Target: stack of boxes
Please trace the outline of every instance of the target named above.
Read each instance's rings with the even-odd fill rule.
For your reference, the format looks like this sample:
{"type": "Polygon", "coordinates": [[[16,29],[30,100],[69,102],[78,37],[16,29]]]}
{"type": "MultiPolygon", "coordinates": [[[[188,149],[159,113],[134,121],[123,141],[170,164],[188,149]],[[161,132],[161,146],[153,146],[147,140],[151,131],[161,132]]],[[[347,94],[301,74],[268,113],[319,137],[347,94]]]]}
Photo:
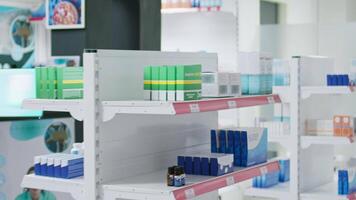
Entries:
{"type": "Polygon", "coordinates": [[[70,179],[83,176],[84,174],[84,159],[82,155],[64,154],[52,154],[48,155],[36,156],[34,159],[35,174],[41,176],[45,176],[59,178],[70,179]]]}
{"type": "Polygon", "coordinates": [[[349,75],[345,74],[339,75],[329,75],[328,73],[327,78],[327,86],[349,86],[350,84],[350,80],[349,75]]]}
{"type": "Polygon", "coordinates": [[[197,175],[210,176],[220,176],[229,173],[233,172],[233,155],[231,154],[219,154],[213,153],[211,154],[196,154],[184,156],[178,156],[177,158],[178,166],[184,167],[186,175],[187,174],[197,175]]]}
{"type": "Polygon", "coordinates": [[[184,101],[201,100],[201,91],[202,87],[201,78],[201,72],[202,68],[201,65],[179,65],[177,66],[151,66],[145,67],[144,72],[144,99],[154,101],[184,101]]]}
{"type": "Polygon", "coordinates": [[[233,154],[234,158],[234,165],[240,167],[247,167],[263,163],[267,161],[267,149],[268,145],[267,136],[267,129],[261,128],[238,128],[240,129],[228,130],[211,130],[211,153],[218,153],[233,154]]]}
{"type": "Polygon", "coordinates": [[[330,136],[352,137],[353,137],[355,133],[355,122],[356,118],[350,117],[352,116],[342,115],[335,115],[332,120],[328,120],[310,119],[306,120],[305,127],[305,131],[307,135],[311,135],[330,136]]]}
{"type": "Polygon", "coordinates": [[[83,98],[83,67],[37,67],[36,70],[36,94],[37,98],[42,99],[79,99],[83,98]]]}
{"type": "Polygon", "coordinates": [[[222,97],[237,96],[241,96],[241,88],[240,75],[239,73],[217,72],[203,72],[202,75],[202,97],[222,97]]]}
{"type": "Polygon", "coordinates": [[[242,95],[255,95],[270,94],[272,93],[273,77],[272,61],[272,57],[266,54],[255,52],[240,52],[238,56],[239,60],[239,66],[241,73],[242,95]]]}

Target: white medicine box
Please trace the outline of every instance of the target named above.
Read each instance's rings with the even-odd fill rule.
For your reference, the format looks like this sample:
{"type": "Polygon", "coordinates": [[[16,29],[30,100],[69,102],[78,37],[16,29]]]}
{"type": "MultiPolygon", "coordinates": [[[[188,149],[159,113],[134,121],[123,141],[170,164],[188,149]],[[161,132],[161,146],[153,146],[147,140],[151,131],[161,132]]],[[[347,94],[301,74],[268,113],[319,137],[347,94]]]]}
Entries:
{"type": "Polygon", "coordinates": [[[241,84],[240,73],[229,73],[229,77],[228,94],[230,96],[241,96],[241,84]]]}
{"type": "Polygon", "coordinates": [[[228,90],[229,86],[229,73],[211,72],[203,72],[202,75],[202,97],[222,97],[229,96],[228,90]]]}

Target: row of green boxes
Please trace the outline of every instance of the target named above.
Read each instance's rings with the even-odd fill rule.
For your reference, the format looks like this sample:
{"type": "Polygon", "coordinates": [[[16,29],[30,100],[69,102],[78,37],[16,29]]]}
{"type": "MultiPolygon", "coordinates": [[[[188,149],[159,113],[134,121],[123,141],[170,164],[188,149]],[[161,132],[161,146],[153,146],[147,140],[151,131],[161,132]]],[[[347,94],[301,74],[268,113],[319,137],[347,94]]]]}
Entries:
{"type": "Polygon", "coordinates": [[[202,87],[201,74],[202,69],[201,65],[178,65],[176,66],[148,66],[144,68],[144,99],[154,101],[180,101],[201,100],[201,91],[202,87]]]}
{"type": "Polygon", "coordinates": [[[42,99],[79,99],[83,98],[83,67],[36,67],[36,94],[37,98],[42,99]]]}

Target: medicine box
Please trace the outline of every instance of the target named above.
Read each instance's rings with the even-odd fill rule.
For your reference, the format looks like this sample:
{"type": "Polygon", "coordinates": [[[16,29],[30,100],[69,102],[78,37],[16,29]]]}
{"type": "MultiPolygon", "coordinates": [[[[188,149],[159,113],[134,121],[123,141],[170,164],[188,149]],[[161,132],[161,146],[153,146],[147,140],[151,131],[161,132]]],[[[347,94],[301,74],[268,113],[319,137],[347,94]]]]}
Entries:
{"type": "Polygon", "coordinates": [[[47,74],[48,94],[48,98],[51,99],[57,99],[57,68],[55,67],[48,67],[47,70],[47,74]]]}
{"type": "Polygon", "coordinates": [[[305,133],[308,135],[312,135],[329,136],[333,136],[334,133],[333,128],[333,121],[331,120],[312,119],[307,119],[305,123],[305,133]]]}
{"type": "Polygon", "coordinates": [[[83,68],[81,67],[58,67],[57,70],[57,74],[58,98],[61,99],[79,99],[83,98],[83,68]]]}
{"type": "Polygon", "coordinates": [[[240,73],[227,73],[229,74],[229,78],[228,93],[229,96],[241,96],[241,82],[240,73]]]}
{"type": "Polygon", "coordinates": [[[161,66],[160,68],[160,72],[158,73],[160,73],[159,77],[160,81],[159,86],[159,100],[162,101],[167,101],[167,81],[168,77],[167,77],[168,75],[167,66],[161,66]]]}
{"type": "Polygon", "coordinates": [[[288,159],[284,159],[286,160],[280,160],[279,163],[280,168],[279,177],[279,182],[288,182],[290,179],[290,160],[288,159]]]}
{"type": "Polygon", "coordinates": [[[201,69],[202,69],[201,65],[178,65],[180,66],[176,66],[176,100],[179,101],[183,101],[200,100],[201,98],[201,91],[202,87],[201,76],[201,69]]]}
{"type": "Polygon", "coordinates": [[[267,149],[268,145],[267,134],[267,129],[263,128],[242,128],[240,132],[240,137],[241,159],[241,166],[246,167],[266,162],[267,160],[267,149]]]}
{"type": "Polygon", "coordinates": [[[230,96],[229,92],[230,84],[229,78],[230,79],[229,73],[215,72],[205,72],[203,73],[202,74],[202,97],[223,97],[230,96]]]}
{"type": "Polygon", "coordinates": [[[253,182],[252,183],[254,188],[268,188],[278,184],[279,182],[279,172],[271,172],[264,175],[253,178],[253,182]]]}
{"type": "Polygon", "coordinates": [[[174,66],[168,66],[167,71],[167,100],[170,101],[176,101],[176,67],[174,66]]]}
{"type": "Polygon", "coordinates": [[[178,166],[184,166],[185,172],[187,174],[213,176],[220,176],[229,173],[233,172],[233,155],[231,154],[222,154],[210,153],[208,154],[197,154],[178,156],[177,158],[178,166]]]}
{"type": "Polygon", "coordinates": [[[346,169],[338,170],[338,194],[341,195],[346,195],[351,194],[356,192],[356,169],[354,168],[348,168],[350,169],[346,169]]]}
{"type": "Polygon", "coordinates": [[[353,137],[354,135],[354,118],[350,117],[352,116],[342,115],[338,115],[334,116],[333,120],[334,136],[353,137]]]}
{"type": "Polygon", "coordinates": [[[152,100],[155,101],[159,101],[159,92],[160,76],[160,67],[158,66],[152,66],[151,73],[152,73],[151,75],[152,79],[151,82],[152,86],[150,87],[152,87],[152,91],[151,96],[152,94],[152,100]]]}
{"type": "Polygon", "coordinates": [[[152,72],[152,67],[150,66],[148,66],[144,68],[144,100],[152,100],[151,96],[152,84],[151,85],[152,76],[151,78],[152,72]]]}
{"type": "Polygon", "coordinates": [[[82,176],[84,175],[84,160],[83,156],[78,155],[66,154],[52,154],[48,155],[36,156],[34,159],[35,169],[35,173],[36,175],[53,177],[69,179],[82,176]]]}

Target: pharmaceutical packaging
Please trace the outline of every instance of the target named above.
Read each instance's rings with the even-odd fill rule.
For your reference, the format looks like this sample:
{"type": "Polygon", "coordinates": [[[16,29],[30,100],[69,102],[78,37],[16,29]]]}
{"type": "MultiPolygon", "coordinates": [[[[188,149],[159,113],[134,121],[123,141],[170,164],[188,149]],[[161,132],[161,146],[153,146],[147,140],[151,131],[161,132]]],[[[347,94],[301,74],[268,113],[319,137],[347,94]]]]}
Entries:
{"type": "Polygon", "coordinates": [[[177,157],[178,166],[184,166],[185,172],[187,174],[199,175],[214,176],[220,176],[229,173],[233,172],[233,154],[224,154],[210,153],[208,154],[196,154],[180,156],[177,157]]]}
{"type": "Polygon", "coordinates": [[[176,99],[176,67],[174,66],[169,66],[167,69],[167,100],[170,101],[175,101],[176,99]]]}
{"type": "Polygon", "coordinates": [[[78,177],[83,176],[84,172],[84,160],[83,156],[79,155],[65,154],[52,154],[48,155],[37,156],[34,158],[35,170],[35,174],[41,176],[46,176],[60,178],[69,179],[78,177]]]}
{"type": "Polygon", "coordinates": [[[351,194],[356,192],[356,169],[354,168],[347,168],[349,169],[344,169],[338,170],[338,194],[341,195],[346,195],[351,194]]]}
{"type": "Polygon", "coordinates": [[[152,88],[152,82],[151,84],[152,78],[152,67],[150,66],[148,66],[144,68],[144,100],[152,100],[152,96],[151,92],[152,88]]]}
{"type": "Polygon", "coordinates": [[[272,93],[273,76],[272,63],[272,59],[270,55],[257,52],[239,52],[238,57],[239,63],[239,67],[241,72],[241,76],[242,94],[245,95],[253,95],[268,94],[272,93]]]}
{"type": "Polygon", "coordinates": [[[37,67],[35,71],[36,71],[36,97],[42,99],[78,99],[83,98],[83,67],[37,67]]]}
{"type": "Polygon", "coordinates": [[[283,160],[279,160],[280,171],[279,172],[279,182],[288,182],[290,179],[290,161],[289,159],[285,159],[283,160]]]}
{"type": "Polygon", "coordinates": [[[234,165],[237,166],[246,167],[262,163],[267,161],[267,148],[268,144],[267,137],[267,128],[232,128],[234,129],[222,130],[211,130],[210,137],[211,135],[211,153],[225,153],[230,154],[232,149],[234,159],[234,165]]]}
{"type": "Polygon", "coordinates": [[[307,119],[305,122],[305,131],[306,135],[310,135],[329,136],[333,136],[334,134],[334,130],[333,120],[329,120],[313,119],[307,119]]]}
{"type": "Polygon", "coordinates": [[[279,173],[278,171],[276,172],[270,172],[261,176],[255,177],[253,179],[252,186],[255,188],[268,188],[278,184],[279,182],[279,173]]]}
{"type": "Polygon", "coordinates": [[[176,66],[176,100],[179,101],[183,101],[200,100],[201,98],[201,91],[202,87],[201,76],[201,69],[202,69],[201,65],[179,65],[181,66],[176,66]]]}
{"type": "Polygon", "coordinates": [[[350,116],[346,115],[335,115],[333,119],[333,124],[334,136],[353,137],[354,135],[354,123],[355,119],[350,116]]]}
{"type": "Polygon", "coordinates": [[[273,59],[273,86],[288,86],[290,83],[290,68],[289,63],[287,60],[277,59],[273,59]]]}
{"type": "Polygon", "coordinates": [[[168,76],[167,66],[161,66],[159,70],[159,78],[160,82],[159,83],[159,100],[162,101],[167,101],[167,78],[168,80],[167,74],[168,76]]]}
{"type": "Polygon", "coordinates": [[[258,127],[265,128],[266,128],[269,136],[278,136],[289,135],[290,133],[290,124],[289,122],[273,121],[262,121],[264,122],[259,122],[259,123],[258,127]]]}
{"type": "Polygon", "coordinates": [[[243,129],[240,131],[240,135],[241,161],[241,166],[245,167],[252,166],[258,164],[263,163],[267,161],[267,149],[268,145],[267,134],[267,129],[263,128],[245,128],[247,129],[243,129]]]}
{"type": "Polygon", "coordinates": [[[145,67],[144,72],[144,100],[161,101],[183,101],[200,100],[201,98],[202,83],[201,80],[201,65],[181,65],[177,66],[151,66],[145,67]],[[152,80],[146,80],[150,78],[152,80]]]}
{"type": "Polygon", "coordinates": [[[152,77],[151,84],[152,89],[151,93],[152,97],[151,97],[153,101],[159,101],[159,91],[160,75],[160,67],[158,66],[152,66],[151,71],[151,79],[152,77]]]}
{"type": "Polygon", "coordinates": [[[79,99],[83,98],[83,68],[81,67],[59,67],[61,68],[57,68],[57,78],[58,94],[57,94],[59,99],[79,99]]]}
{"type": "Polygon", "coordinates": [[[213,72],[206,72],[202,73],[202,97],[225,97],[230,96],[229,92],[230,84],[230,77],[229,73],[213,72]]]}
{"type": "Polygon", "coordinates": [[[233,96],[238,97],[236,96],[241,96],[241,74],[239,73],[227,73],[229,74],[229,78],[228,93],[229,96],[233,96]]]}
{"type": "Polygon", "coordinates": [[[345,74],[339,75],[332,75],[328,74],[327,77],[327,86],[349,86],[350,84],[350,80],[349,75],[345,74]]]}

